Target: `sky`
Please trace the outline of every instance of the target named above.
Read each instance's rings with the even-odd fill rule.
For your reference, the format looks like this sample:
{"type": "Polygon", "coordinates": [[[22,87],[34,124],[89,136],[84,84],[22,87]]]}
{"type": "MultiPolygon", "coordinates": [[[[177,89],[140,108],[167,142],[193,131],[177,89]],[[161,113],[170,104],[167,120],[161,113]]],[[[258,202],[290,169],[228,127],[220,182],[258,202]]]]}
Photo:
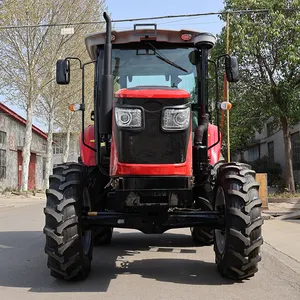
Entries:
{"type": "MultiPolygon", "coordinates": [[[[108,10],[112,16],[112,20],[134,18],[172,15],[185,14],[192,14],[212,12],[217,12],[223,9],[223,0],[212,0],[208,1],[200,0],[152,0],[148,1],[142,0],[106,0],[108,10]]],[[[224,24],[216,15],[213,16],[208,16],[184,18],[180,18],[142,21],[146,23],[156,23],[158,28],[163,29],[193,29],[201,31],[207,31],[216,34],[220,32],[224,24]]],[[[133,29],[134,22],[131,23],[115,23],[116,29],[119,30],[133,29]]]]}
{"type": "MultiPolygon", "coordinates": [[[[208,1],[200,0],[142,0],[106,0],[108,11],[111,15],[112,20],[160,16],[165,16],[183,14],[192,14],[212,12],[217,12],[223,9],[223,0],[212,0],[208,1]]],[[[224,24],[218,17],[216,14],[212,16],[207,16],[184,18],[178,18],[155,20],[151,20],[135,22],[115,23],[114,24],[116,30],[124,30],[133,29],[133,24],[138,23],[156,23],[158,29],[172,29],[176,30],[181,29],[190,29],[200,31],[210,32],[216,35],[220,32],[224,24]]],[[[13,105],[6,103],[4,104],[14,110],[23,117],[25,117],[25,112],[13,105]]],[[[34,124],[43,130],[46,131],[45,127],[34,118],[34,124]]],[[[5,98],[0,95],[0,101],[4,102],[5,98]]]]}

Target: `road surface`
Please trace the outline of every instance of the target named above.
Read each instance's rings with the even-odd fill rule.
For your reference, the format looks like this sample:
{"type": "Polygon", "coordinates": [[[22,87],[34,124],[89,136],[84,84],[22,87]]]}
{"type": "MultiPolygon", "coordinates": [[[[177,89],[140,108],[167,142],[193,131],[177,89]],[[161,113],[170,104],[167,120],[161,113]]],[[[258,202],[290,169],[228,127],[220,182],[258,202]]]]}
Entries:
{"type": "Polygon", "coordinates": [[[238,283],[222,278],[217,272],[212,247],[195,247],[191,241],[188,229],[173,230],[162,235],[147,235],[131,230],[120,230],[116,229],[110,246],[95,248],[91,274],[87,280],[77,283],[61,282],[50,277],[44,252],[44,237],[42,230],[44,224],[43,202],[24,207],[12,207],[0,208],[0,300],[6,300],[49,299],[53,300],[68,299],[123,299],[127,300],[141,299],[145,300],[164,299],[206,299],[221,300],[242,299],[269,300],[279,299],[300,300],[300,263],[278,251],[268,244],[264,243],[259,272],[251,279],[238,283]]]}

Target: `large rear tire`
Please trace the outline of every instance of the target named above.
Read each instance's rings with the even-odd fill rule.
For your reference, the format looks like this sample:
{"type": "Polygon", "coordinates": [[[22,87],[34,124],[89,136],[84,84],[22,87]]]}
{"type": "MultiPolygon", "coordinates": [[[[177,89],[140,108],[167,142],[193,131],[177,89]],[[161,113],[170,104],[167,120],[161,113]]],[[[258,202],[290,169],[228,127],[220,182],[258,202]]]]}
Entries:
{"type": "Polygon", "coordinates": [[[46,237],[45,251],[48,256],[48,260],[47,264],[51,271],[52,277],[68,280],[81,280],[87,277],[90,272],[93,246],[92,231],[84,231],[82,227],[81,219],[83,208],[89,210],[91,204],[86,192],[85,168],[82,164],[76,163],[69,163],[60,165],[54,168],[53,173],[49,179],[50,188],[46,191],[47,199],[46,206],[44,210],[45,216],[45,222],[44,233],[46,237]]]}
{"type": "Polygon", "coordinates": [[[261,201],[258,196],[258,191],[259,185],[255,180],[255,173],[247,164],[233,163],[227,163],[220,166],[218,172],[216,180],[214,209],[225,212],[225,230],[215,230],[214,247],[218,269],[223,276],[236,280],[241,280],[253,276],[258,270],[257,265],[261,259],[260,250],[263,240],[261,233],[261,229],[263,222],[261,215],[261,201]]]}

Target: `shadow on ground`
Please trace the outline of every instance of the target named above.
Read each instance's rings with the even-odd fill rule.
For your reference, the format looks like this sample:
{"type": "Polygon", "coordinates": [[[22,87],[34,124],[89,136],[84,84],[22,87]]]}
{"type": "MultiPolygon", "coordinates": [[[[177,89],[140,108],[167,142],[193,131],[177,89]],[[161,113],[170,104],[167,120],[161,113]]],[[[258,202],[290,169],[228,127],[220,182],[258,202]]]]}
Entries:
{"type": "Polygon", "coordinates": [[[73,283],[56,280],[50,276],[50,272],[46,265],[46,256],[44,252],[44,235],[40,232],[33,231],[29,232],[0,232],[0,286],[29,288],[30,292],[106,292],[111,281],[120,276],[128,276],[135,274],[145,278],[171,283],[195,285],[213,285],[232,284],[233,282],[221,277],[218,273],[215,263],[201,261],[201,251],[197,250],[197,254],[192,255],[195,251],[194,245],[189,235],[169,233],[161,235],[147,235],[137,232],[120,232],[115,230],[111,245],[107,246],[94,248],[94,254],[91,274],[85,281],[73,283]],[[160,252],[171,252],[164,255],[169,258],[161,258],[160,252]],[[180,254],[172,252],[173,247],[180,250],[180,254]],[[154,247],[158,254],[151,253],[154,247]],[[194,259],[199,252],[199,258],[194,259]]]}

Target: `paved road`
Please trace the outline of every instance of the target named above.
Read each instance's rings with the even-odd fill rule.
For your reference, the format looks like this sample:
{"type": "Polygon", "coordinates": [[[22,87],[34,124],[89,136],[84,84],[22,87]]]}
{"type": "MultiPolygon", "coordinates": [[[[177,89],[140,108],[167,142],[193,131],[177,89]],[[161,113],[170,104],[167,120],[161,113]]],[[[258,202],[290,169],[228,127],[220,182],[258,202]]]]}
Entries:
{"type": "Polygon", "coordinates": [[[191,242],[188,230],[175,230],[163,235],[145,235],[135,231],[127,230],[116,230],[112,243],[109,247],[95,249],[91,275],[86,281],[79,283],[69,283],[57,281],[50,276],[46,264],[46,257],[43,251],[44,243],[44,237],[41,231],[45,219],[42,212],[43,204],[38,204],[25,207],[8,208],[0,211],[0,300],[31,299],[69,299],[123,299],[127,300],[141,299],[145,300],[150,299],[210,299],[217,300],[238,299],[249,300],[300,299],[300,273],[298,272],[300,264],[277,251],[267,244],[263,246],[262,260],[259,273],[251,279],[240,283],[235,283],[221,277],[217,272],[212,247],[195,247],[191,242]],[[289,259],[289,263],[284,262],[289,259]]]}

